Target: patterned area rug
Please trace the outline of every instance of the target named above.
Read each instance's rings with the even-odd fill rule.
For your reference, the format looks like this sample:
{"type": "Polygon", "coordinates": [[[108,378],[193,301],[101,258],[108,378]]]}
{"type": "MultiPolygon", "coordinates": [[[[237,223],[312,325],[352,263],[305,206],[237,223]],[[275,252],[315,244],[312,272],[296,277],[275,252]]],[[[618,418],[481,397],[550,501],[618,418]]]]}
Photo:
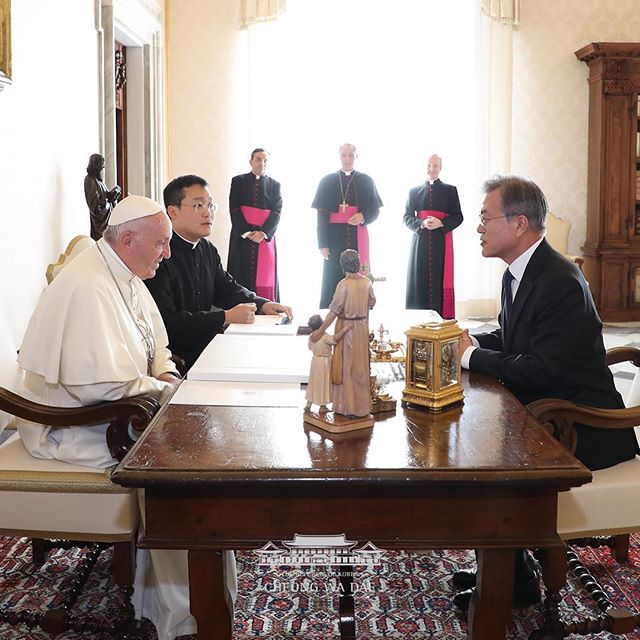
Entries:
{"type": "MultiPolygon", "coordinates": [[[[452,607],[450,577],[455,569],[473,566],[473,554],[463,551],[418,553],[387,552],[380,567],[357,569],[354,579],[357,619],[357,636],[360,640],[434,638],[441,640],[460,640],[467,637],[466,620],[452,607]]],[[[305,640],[326,640],[339,637],[337,619],[339,587],[335,574],[322,567],[306,568],[281,566],[276,569],[257,564],[257,555],[242,552],[238,555],[239,591],[234,626],[234,640],[301,638],[305,640]]],[[[28,539],[0,538],[0,607],[16,609],[28,605],[44,608],[55,604],[72,579],[72,569],[81,551],[57,551],[39,572],[33,572],[28,539]]],[[[590,570],[600,581],[610,599],[619,607],[640,610],[640,536],[632,537],[632,547],[628,566],[615,564],[608,548],[580,550],[581,557],[590,570]]],[[[107,551],[100,559],[74,612],[87,612],[110,619],[117,614],[113,604],[117,592],[110,579],[111,555],[107,551]]],[[[573,619],[581,613],[596,615],[595,607],[571,576],[562,606],[563,619],[573,619]]],[[[541,605],[515,611],[507,634],[510,639],[525,639],[541,622],[541,605]]],[[[50,637],[38,630],[0,625],[0,640],[44,640],[50,637]]],[[[109,636],[97,634],[66,632],[58,640],[106,640],[109,636]]],[[[140,635],[146,640],[156,640],[155,631],[150,623],[143,621],[140,635]]],[[[624,636],[630,640],[640,640],[640,631],[624,636]]],[[[615,637],[604,633],[597,636],[601,640],[615,637]]]]}

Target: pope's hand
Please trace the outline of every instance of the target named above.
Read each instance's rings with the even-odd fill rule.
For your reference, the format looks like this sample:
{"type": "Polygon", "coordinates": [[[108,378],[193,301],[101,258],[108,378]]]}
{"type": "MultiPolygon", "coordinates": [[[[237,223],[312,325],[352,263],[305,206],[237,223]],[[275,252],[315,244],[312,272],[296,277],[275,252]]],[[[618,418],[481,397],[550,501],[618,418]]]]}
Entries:
{"type": "Polygon", "coordinates": [[[182,378],[176,374],[165,372],[165,373],[158,375],[157,379],[161,381],[169,384],[172,390],[172,394],[177,389],[182,381],[182,378]]]}

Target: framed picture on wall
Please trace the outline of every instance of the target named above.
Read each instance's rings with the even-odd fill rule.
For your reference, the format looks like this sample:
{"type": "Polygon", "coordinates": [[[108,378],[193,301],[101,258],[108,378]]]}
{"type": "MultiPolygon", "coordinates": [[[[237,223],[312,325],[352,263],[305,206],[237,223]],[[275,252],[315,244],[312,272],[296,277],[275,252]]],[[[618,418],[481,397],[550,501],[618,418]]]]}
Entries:
{"type": "Polygon", "coordinates": [[[0,91],[7,84],[11,84],[11,0],[0,0],[0,91]]]}

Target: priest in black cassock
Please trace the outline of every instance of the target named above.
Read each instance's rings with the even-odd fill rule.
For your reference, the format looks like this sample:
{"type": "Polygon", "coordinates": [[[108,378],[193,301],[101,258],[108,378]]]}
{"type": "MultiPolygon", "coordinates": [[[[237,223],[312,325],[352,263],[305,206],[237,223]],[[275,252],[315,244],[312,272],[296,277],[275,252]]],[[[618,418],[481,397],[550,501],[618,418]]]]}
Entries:
{"type": "Polygon", "coordinates": [[[428,178],[423,184],[410,190],[403,219],[405,225],[413,231],[409,256],[406,297],[406,309],[433,309],[446,319],[455,318],[455,302],[453,278],[453,245],[451,231],[462,223],[463,218],[456,187],[442,182],[438,177],[442,167],[441,157],[434,154],[428,158],[427,165],[428,178]]]}
{"type": "Polygon", "coordinates": [[[158,307],[167,330],[170,350],[184,360],[187,368],[191,367],[208,343],[230,323],[254,323],[256,313],[268,315],[285,314],[291,319],[291,308],[258,296],[252,291],[242,286],[224,269],[217,249],[207,238],[211,233],[216,209],[206,179],[195,175],[185,175],[174,179],[165,188],[163,194],[165,207],[173,225],[173,234],[170,242],[171,256],[160,263],[153,278],[144,281],[158,307]]]}
{"type": "Polygon", "coordinates": [[[357,156],[355,145],[343,144],[339,150],[341,170],[326,176],[320,181],[312,205],[317,211],[317,230],[318,246],[325,260],[324,264],[320,302],[320,308],[328,308],[333,297],[337,284],[344,276],[339,261],[341,253],[347,249],[358,250],[363,274],[370,271],[368,225],[377,219],[382,202],[371,177],[354,170],[354,163],[357,156]]]}
{"type": "Polygon", "coordinates": [[[232,225],[229,245],[227,270],[239,284],[255,292],[261,297],[274,301],[279,301],[277,270],[277,257],[275,233],[280,221],[282,202],[280,183],[266,175],[268,153],[265,149],[257,148],[252,152],[250,160],[251,172],[236,176],[232,180],[229,198],[229,207],[232,225]]]}

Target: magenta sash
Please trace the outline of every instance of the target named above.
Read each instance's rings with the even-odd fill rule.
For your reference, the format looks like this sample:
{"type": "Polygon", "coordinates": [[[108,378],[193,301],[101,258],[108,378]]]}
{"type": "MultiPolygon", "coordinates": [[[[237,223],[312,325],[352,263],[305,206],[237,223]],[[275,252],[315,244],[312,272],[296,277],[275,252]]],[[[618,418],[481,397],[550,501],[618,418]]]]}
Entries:
{"type": "MultiPolygon", "coordinates": [[[[452,237],[451,232],[444,232],[444,238],[445,242],[444,251],[443,290],[443,311],[442,315],[444,319],[455,319],[454,275],[454,257],[452,237]]],[[[430,216],[443,220],[448,217],[448,213],[432,210],[422,210],[417,213],[417,217],[423,220],[430,216]]]]}
{"type": "MultiPolygon", "coordinates": [[[[255,278],[256,285],[255,292],[258,296],[274,301],[275,297],[276,255],[276,247],[275,236],[269,241],[264,240],[258,244],[258,254],[255,278]]],[[[241,205],[240,208],[246,222],[251,225],[262,226],[270,214],[271,210],[257,208],[249,206],[241,205]]]]}
{"type": "MultiPolygon", "coordinates": [[[[358,253],[360,258],[361,268],[361,274],[366,275],[370,272],[369,249],[369,241],[368,230],[365,224],[357,225],[357,231],[358,253]]],[[[341,224],[347,224],[350,217],[359,212],[357,206],[347,205],[345,211],[337,212],[330,212],[328,221],[332,224],[340,223],[341,224]]]]}

